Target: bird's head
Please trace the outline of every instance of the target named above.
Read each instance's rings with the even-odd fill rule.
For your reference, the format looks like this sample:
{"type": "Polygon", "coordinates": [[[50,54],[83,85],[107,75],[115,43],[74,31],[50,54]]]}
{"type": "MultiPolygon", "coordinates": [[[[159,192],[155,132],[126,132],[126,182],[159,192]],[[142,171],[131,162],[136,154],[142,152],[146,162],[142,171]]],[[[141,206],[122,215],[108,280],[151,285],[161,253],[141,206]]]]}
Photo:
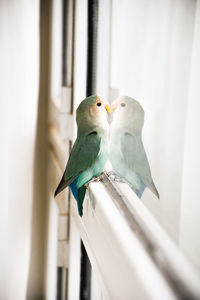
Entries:
{"type": "Polygon", "coordinates": [[[117,128],[124,128],[129,129],[133,132],[137,133],[141,133],[144,121],[144,111],[142,107],[139,102],[132,98],[127,96],[123,96],[118,98],[112,103],[112,104],[110,109],[113,114],[113,120],[111,126],[117,128]]]}
{"type": "Polygon", "coordinates": [[[97,95],[93,95],[88,97],[82,101],[77,109],[76,114],[76,119],[78,128],[80,132],[85,132],[89,131],[94,128],[96,128],[102,130],[107,129],[108,127],[107,115],[110,113],[110,105],[97,95]]]}

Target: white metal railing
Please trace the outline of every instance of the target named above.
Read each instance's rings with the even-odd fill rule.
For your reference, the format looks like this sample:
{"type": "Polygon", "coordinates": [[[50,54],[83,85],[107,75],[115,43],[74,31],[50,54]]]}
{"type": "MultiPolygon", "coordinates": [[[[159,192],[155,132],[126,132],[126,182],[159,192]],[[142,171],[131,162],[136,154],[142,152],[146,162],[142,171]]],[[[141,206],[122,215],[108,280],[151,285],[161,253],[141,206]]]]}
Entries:
{"type": "MultiPolygon", "coordinates": [[[[78,229],[87,251],[91,262],[100,285],[105,299],[134,299],[156,299],[200,299],[200,281],[198,276],[193,268],[179,250],[148,210],[127,185],[123,183],[118,183],[112,182],[110,178],[105,176],[102,183],[91,183],[84,202],[83,215],[81,219],[77,213],[76,201],[72,198],[71,205],[71,216],[75,223],[78,229]]],[[[56,153],[63,152],[56,140],[56,136],[54,133],[51,138],[52,148],[56,153]]]]}
{"type": "Polygon", "coordinates": [[[133,207],[131,209],[125,200],[124,194],[118,194],[109,181],[105,177],[105,183],[94,183],[90,185],[88,196],[84,206],[84,215],[81,220],[75,211],[74,216],[93,266],[99,278],[106,299],[134,299],[155,299],[199,299],[200,295],[200,283],[199,278],[193,269],[157,222],[151,215],[139,199],[130,191],[128,186],[123,184],[122,190],[128,192],[128,198],[131,199],[133,207]]]}

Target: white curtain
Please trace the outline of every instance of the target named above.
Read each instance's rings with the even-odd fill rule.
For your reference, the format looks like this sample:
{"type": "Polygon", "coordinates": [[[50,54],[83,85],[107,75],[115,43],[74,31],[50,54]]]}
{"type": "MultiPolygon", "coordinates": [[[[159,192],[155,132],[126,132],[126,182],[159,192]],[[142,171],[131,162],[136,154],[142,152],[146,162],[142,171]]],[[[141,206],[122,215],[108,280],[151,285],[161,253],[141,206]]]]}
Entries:
{"type": "MultiPolygon", "coordinates": [[[[9,250],[6,251],[7,258],[0,258],[1,265],[3,264],[8,272],[7,277],[5,271],[1,269],[0,284],[0,298],[21,300],[26,299],[26,295],[28,276],[29,271],[31,230],[31,216],[33,197],[33,181],[34,155],[37,115],[39,74],[39,1],[29,1],[25,0],[17,1],[5,1],[0,2],[1,21],[3,24],[0,28],[1,34],[1,43],[4,47],[0,57],[4,61],[3,68],[1,63],[0,72],[3,84],[6,89],[6,93],[2,95],[2,100],[5,100],[8,105],[8,142],[9,156],[8,167],[9,171],[8,178],[8,192],[9,198],[8,211],[9,215],[8,230],[6,236],[9,243],[9,250]]],[[[3,202],[7,203],[7,199],[3,199],[3,202]]],[[[5,247],[5,242],[1,244],[5,247]]]]}
{"type": "Polygon", "coordinates": [[[198,216],[200,209],[199,191],[198,187],[200,175],[200,148],[198,128],[200,128],[200,106],[199,102],[200,92],[199,88],[200,68],[199,64],[200,48],[200,1],[190,0],[168,0],[164,1],[150,0],[112,0],[111,61],[111,88],[119,88],[119,95],[126,95],[137,99],[142,105],[145,111],[145,122],[143,132],[143,140],[150,164],[154,181],[160,194],[160,200],[156,199],[152,193],[146,189],[142,200],[158,220],[188,255],[191,260],[200,268],[200,224],[198,216]]]}
{"type": "Polygon", "coordinates": [[[184,158],[183,167],[182,190],[182,197],[180,219],[180,244],[185,253],[187,253],[193,262],[197,264],[200,269],[200,217],[199,219],[200,205],[199,187],[200,177],[200,136],[199,132],[200,124],[200,71],[200,1],[197,2],[196,11],[194,33],[192,48],[192,53],[190,77],[190,82],[188,98],[188,102],[186,124],[185,137],[184,158]]]}

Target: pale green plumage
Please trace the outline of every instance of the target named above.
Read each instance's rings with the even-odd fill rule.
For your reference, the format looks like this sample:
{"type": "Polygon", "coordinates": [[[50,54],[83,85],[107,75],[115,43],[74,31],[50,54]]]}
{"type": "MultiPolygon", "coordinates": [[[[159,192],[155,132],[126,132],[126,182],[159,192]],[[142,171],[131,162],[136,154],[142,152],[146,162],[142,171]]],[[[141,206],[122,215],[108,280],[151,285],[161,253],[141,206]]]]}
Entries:
{"type": "Polygon", "coordinates": [[[73,194],[77,201],[79,215],[82,216],[82,206],[86,190],[84,186],[92,177],[97,176],[102,172],[107,159],[107,139],[108,135],[107,114],[104,108],[104,103],[95,94],[82,101],[77,110],[76,115],[78,130],[78,135],[73,147],[63,176],[55,192],[55,196],[68,186],[70,186],[73,194]],[[102,104],[100,107],[95,104],[101,102],[102,104]]]}
{"type": "Polygon", "coordinates": [[[135,100],[129,97],[125,96],[117,99],[111,106],[117,109],[114,111],[113,122],[111,123],[110,142],[110,153],[109,155],[113,170],[118,176],[125,178],[132,187],[136,194],[141,197],[145,188],[148,187],[159,199],[159,195],[157,190],[152,179],[151,173],[148,161],[141,137],[142,129],[144,121],[144,112],[140,104],[135,100]]]}

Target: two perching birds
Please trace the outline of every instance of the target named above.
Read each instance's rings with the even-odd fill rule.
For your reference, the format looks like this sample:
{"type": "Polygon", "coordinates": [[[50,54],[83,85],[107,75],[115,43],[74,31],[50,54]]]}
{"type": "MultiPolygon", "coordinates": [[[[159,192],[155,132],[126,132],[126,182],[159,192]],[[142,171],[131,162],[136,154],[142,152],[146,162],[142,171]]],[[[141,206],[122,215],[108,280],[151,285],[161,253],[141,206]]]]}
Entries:
{"type": "Polygon", "coordinates": [[[78,129],[77,138],[72,149],[64,174],[55,192],[55,196],[68,186],[69,186],[77,202],[79,215],[82,216],[82,208],[86,190],[85,184],[93,178],[101,174],[108,159],[110,160],[114,173],[128,182],[140,199],[146,186],[159,198],[158,192],[153,182],[149,165],[142,141],[141,137],[144,120],[144,112],[140,104],[135,100],[129,97],[121,97],[114,101],[111,106],[94,94],[81,102],[76,112],[76,120],[78,129]],[[107,120],[107,114],[113,112],[113,118],[110,127],[107,120]]]}

